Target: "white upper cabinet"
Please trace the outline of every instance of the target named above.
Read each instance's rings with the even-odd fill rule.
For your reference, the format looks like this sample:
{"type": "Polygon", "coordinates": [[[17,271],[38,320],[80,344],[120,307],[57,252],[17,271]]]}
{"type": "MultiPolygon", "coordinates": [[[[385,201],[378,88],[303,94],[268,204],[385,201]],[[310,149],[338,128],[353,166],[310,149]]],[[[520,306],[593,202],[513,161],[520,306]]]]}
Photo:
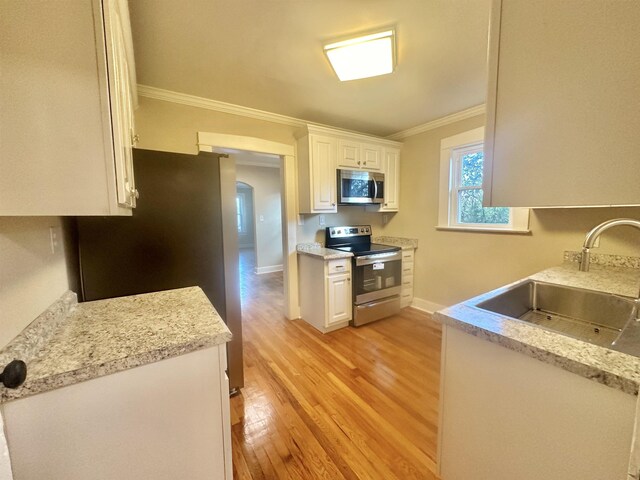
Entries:
{"type": "Polygon", "coordinates": [[[360,169],[374,171],[380,171],[382,168],[382,148],[380,145],[370,144],[348,139],[338,139],[338,157],[337,164],[338,168],[351,169],[360,169]]]}
{"type": "Polygon", "coordinates": [[[400,168],[400,149],[386,147],[383,151],[383,171],[385,175],[384,198],[384,203],[380,206],[379,211],[390,212],[395,212],[399,210],[399,190],[400,168]]]}
{"type": "Polygon", "coordinates": [[[298,140],[298,159],[299,205],[300,213],[337,213],[336,190],[337,185],[336,168],[336,159],[337,143],[336,139],[328,136],[310,133],[298,140]]]}
{"type": "Polygon", "coordinates": [[[495,0],[492,13],[489,46],[489,78],[484,179],[485,201],[488,205],[517,207],[540,206],[640,205],[640,9],[640,2],[631,0],[540,0],[533,2],[518,0],[495,0]]]}
{"type": "Polygon", "coordinates": [[[399,191],[399,155],[401,143],[384,139],[323,127],[308,125],[306,130],[300,134],[297,145],[299,207],[301,213],[337,213],[337,169],[381,171],[385,174],[385,205],[368,205],[366,209],[376,211],[397,211],[399,191]]]}
{"type": "Polygon", "coordinates": [[[7,0],[0,2],[0,60],[2,67],[0,86],[0,215],[130,215],[137,194],[134,183],[131,150],[135,136],[133,130],[133,106],[135,102],[135,73],[126,0],[78,0],[64,3],[64,8],[57,2],[7,0]]]}

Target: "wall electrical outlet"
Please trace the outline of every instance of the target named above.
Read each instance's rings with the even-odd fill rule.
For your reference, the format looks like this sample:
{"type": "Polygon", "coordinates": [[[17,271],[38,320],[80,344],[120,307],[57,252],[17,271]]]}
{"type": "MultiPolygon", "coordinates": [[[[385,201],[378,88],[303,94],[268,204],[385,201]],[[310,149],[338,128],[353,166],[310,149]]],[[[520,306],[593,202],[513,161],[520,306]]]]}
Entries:
{"type": "Polygon", "coordinates": [[[318,217],[320,227],[321,226],[325,226],[326,222],[325,215],[319,215],[318,217]]]}
{"type": "Polygon", "coordinates": [[[259,221],[262,222],[264,222],[264,215],[260,215],[259,217],[259,221]]]}
{"type": "Polygon", "coordinates": [[[59,250],[60,246],[59,245],[59,228],[54,226],[50,226],[49,230],[50,236],[50,245],[51,255],[56,254],[59,250]]]}
{"type": "Polygon", "coordinates": [[[387,224],[389,219],[388,214],[383,214],[382,217],[382,222],[383,224],[387,224]]]}

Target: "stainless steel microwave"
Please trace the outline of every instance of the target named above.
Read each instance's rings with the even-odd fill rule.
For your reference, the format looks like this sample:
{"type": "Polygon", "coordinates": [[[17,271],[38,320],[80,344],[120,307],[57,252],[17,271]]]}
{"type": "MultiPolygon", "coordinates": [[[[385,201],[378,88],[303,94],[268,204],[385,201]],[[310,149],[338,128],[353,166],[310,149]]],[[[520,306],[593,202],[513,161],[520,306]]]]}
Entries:
{"type": "Polygon", "coordinates": [[[343,205],[362,204],[381,204],[384,200],[384,173],[356,170],[351,170],[337,169],[337,185],[338,203],[343,205]]]}

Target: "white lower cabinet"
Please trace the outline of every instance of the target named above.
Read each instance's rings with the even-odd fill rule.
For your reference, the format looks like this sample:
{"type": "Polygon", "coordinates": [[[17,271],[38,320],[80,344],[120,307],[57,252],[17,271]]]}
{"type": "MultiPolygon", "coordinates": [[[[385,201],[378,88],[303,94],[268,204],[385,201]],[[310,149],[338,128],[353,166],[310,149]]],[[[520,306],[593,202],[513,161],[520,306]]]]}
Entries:
{"type": "Polygon", "coordinates": [[[351,292],[351,282],[350,273],[344,274],[337,274],[326,276],[326,290],[328,297],[328,312],[325,326],[329,327],[350,320],[352,315],[351,292]]]}
{"type": "Polygon", "coordinates": [[[14,480],[71,480],[104,479],[134,480],[141,479],[168,480],[182,479],[203,480],[207,479],[232,480],[231,430],[228,381],[226,377],[226,343],[25,398],[8,402],[2,406],[14,480]]]}
{"type": "Polygon", "coordinates": [[[439,445],[439,475],[445,480],[558,480],[575,479],[596,480],[633,478],[627,476],[635,419],[637,397],[464,332],[444,325],[441,370],[439,445]]]}
{"type": "Polygon", "coordinates": [[[401,300],[401,308],[410,306],[413,300],[414,292],[413,282],[414,274],[414,263],[415,249],[402,250],[402,277],[401,300]]]}
{"type": "Polygon", "coordinates": [[[347,326],[352,316],[351,258],[324,260],[323,258],[304,255],[299,255],[300,303],[302,319],[324,333],[347,326]]]}

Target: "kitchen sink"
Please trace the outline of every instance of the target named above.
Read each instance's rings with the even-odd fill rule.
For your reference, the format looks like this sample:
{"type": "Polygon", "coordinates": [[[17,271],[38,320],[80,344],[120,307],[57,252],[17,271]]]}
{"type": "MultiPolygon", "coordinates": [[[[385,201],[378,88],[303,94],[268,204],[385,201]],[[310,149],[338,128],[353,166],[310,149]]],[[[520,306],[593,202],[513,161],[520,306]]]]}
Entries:
{"type": "Polygon", "coordinates": [[[504,289],[499,289],[494,295],[490,293],[481,297],[475,307],[540,326],[547,329],[597,345],[612,348],[627,326],[633,326],[635,331],[638,314],[638,303],[632,299],[600,292],[581,289],[529,280],[504,289]]]}

